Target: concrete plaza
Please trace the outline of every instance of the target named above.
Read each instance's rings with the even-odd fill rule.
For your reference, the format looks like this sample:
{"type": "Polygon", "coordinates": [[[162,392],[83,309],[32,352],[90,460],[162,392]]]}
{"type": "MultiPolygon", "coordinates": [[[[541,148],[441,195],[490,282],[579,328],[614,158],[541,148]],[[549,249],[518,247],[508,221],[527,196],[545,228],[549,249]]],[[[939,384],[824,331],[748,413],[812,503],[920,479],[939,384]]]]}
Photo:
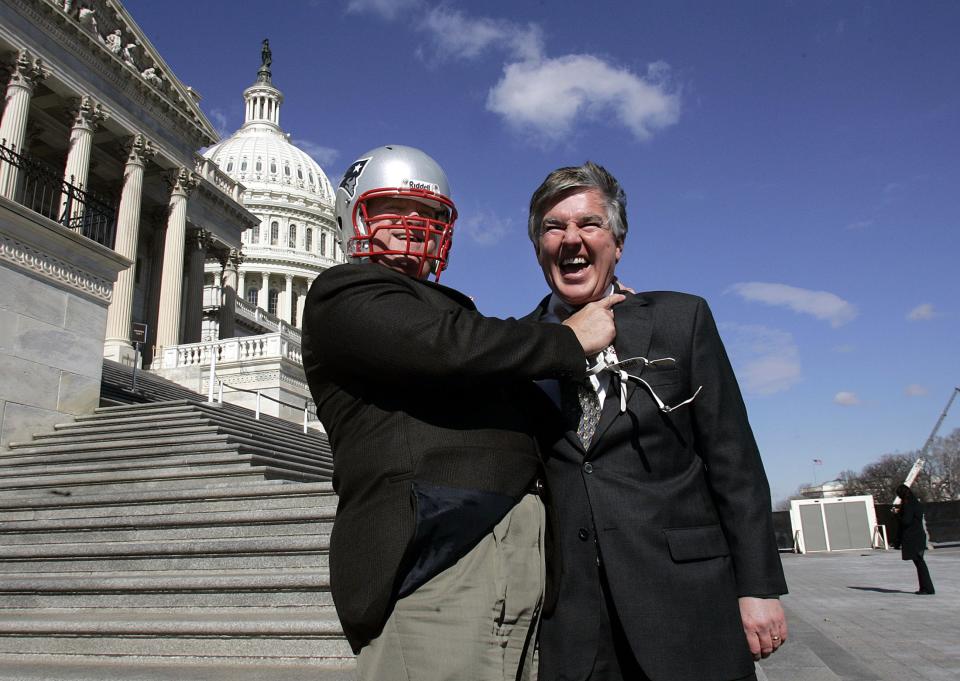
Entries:
{"type": "Polygon", "coordinates": [[[960,672],[960,545],[927,551],[926,558],[937,593],[932,596],[914,595],[918,583],[912,562],[901,560],[899,551],[859,551],[782,556],[790,593],[782,599],[788,616],[789,640],[778,652],[758,665],[759,681],[902,681],[906,679],[934,681],[958,681],[960,672]]]}

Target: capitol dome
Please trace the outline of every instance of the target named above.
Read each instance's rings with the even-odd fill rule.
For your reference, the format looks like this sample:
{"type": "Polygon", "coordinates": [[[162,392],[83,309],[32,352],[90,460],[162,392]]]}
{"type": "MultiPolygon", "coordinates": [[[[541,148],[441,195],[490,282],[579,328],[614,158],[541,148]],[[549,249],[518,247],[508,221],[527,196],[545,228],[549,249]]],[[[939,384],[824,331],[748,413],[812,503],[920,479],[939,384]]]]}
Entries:
{"type": "MultiPolygon", "coordinates": [[[[260,219],[260,224],[243,233],[242,263],[239,268],[238,294],[250,305],[261,309],[271,319],[296,327],[300,326],[306,292],[318,274],[329,267],[343,262],[334,214],[334,192],[324,171],[310,155],[290,142],[290,136],[280,128],[280,109],[285,97],[272,83],[271,64],[272,58],[268,43],[264,41],[261,66],[255,83],[244,91],[245,119],[241,128],[228,138],[206,150],[204,157],[212,161],[225,173],[244,187],[241,200],[245,207],[260,219]]],[[[258,313],[255,317],[259,321],[264,316],[258,313]]],[[[248,332],[255,333],[260,329],[252,328],[248,332]]]]}

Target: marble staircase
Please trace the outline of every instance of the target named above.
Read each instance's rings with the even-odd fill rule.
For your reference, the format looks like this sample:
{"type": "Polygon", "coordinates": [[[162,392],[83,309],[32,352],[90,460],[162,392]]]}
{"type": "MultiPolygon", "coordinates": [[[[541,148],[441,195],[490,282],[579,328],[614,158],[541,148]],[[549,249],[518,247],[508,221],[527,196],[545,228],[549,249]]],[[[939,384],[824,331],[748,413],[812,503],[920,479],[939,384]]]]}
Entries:
{"type": "Polygon", "coordinates": [[[244,681],[300,680],[331,681],[352,678],[353,657],[338,623],[329,592],[328,540],[337,502],[331,486],[332,457],[325,437],[277,419],[254,420],[248,410],[205,402],[180,395],[180,399],[108,406],[11,447],[0,456],[0,680],[25,679],[51,681],[197,679],[244,681]]]}

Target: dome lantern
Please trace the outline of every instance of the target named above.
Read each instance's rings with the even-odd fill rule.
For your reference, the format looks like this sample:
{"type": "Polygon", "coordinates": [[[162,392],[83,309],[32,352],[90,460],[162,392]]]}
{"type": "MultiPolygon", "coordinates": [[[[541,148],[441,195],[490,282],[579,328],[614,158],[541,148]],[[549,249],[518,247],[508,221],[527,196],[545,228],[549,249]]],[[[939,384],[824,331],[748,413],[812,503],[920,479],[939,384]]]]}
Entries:
{"type": "Polygon", "coordinates": [[[265,38],[261,52],[261,65],[257,73],[257,81],[244,91],[245,111],[244,127],[259,124],[271,125],[279,129],[279,110],[283,100],[283,94],[272,84],[270,67],[272,62],[272,55],[269,45],[269,41],[265,38]]]}

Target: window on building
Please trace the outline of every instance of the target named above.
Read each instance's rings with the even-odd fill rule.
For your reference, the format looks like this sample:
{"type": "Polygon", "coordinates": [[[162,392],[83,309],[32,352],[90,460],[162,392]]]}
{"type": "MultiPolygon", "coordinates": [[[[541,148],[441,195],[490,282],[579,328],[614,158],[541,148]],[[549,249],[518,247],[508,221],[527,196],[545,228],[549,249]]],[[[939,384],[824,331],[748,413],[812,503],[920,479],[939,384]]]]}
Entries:
{"type": "Polygon", "coordinates": [[[276,221],[271,222],[270,243],[272,245],[277,245],[279,241],[279,223],[276,221]]]}
{"type": "Polygon", "coordinates": [[[294,292],[291,297],[291,305],[290,314],[291,324],[296,327],[297,320],[297,316],[296,312],[298,303],[299,295],[298,293],[294,292]]]}
{"type": "Polygon", "coordinates": [[[291,175],[290,170],[289,164],[285,164],[284,167],[284,174],[289,177],[291,175]]]}
{"type": "Polygon", "coordinates": [[[240,170],[243,172],[247,170],[247,160],[244,158],[241,163],[241,165],[240,170]]]}
{"type": "Polygon", "coordinates": [[[322,232],[320,236],[320,255],[325,257],[326,253],[326,233],[322,232]]]}
{"type": "Polygon", "coordinates": [[[233,159],[229,160],[226,168],[226,172],[230,173],[233,169],[233,159]]]}
{"type": "Polygon", "coordinates": [[[277,174],[277,166],[275,160],[271,160],[270,168],[270,172],[273,174],[277,174]]]}
{"type": "Polygon", "coordinates": [[[297,171],[297,175],[298,179],[302,181],[304,179],[303,175],[302,168],[298,166],[297,171]]]}
{"type": "Polygon", "coordinates": [[[276,289],[270,289],[268,296],[268,313],[276,315],[277,313],[278,301],[280,292],[276,289]]]}
{"type": "Polygon", "coordinates": [[[246,294],[246,301],[254,305],[258,305],[259,290],[255,287],[248,287],[246,294]]]}
{"type": "Polygon", "coordinates": [[[252,227],[251,243],[258,244],[260,240],[260,226],[261,225],[257,224],[252,227]]]}
{"type": "Polygon", "coordinates": [[[307,228],[305,232],[305,250],[309,252],[312,251],[312,229],[307,228]]]}
{"type": "Polygon", "coordinates": [[[290,223],[288,231],[288,248],[296,248],[297,234],[297,225],[290,223]]]}
{"type": "Polygon", "coordinates": [[[262,162],[260,158],[258,157],[256,161],[255,167],[255,171],[257,172],[261,172],[262,170],[262,162]]]}

